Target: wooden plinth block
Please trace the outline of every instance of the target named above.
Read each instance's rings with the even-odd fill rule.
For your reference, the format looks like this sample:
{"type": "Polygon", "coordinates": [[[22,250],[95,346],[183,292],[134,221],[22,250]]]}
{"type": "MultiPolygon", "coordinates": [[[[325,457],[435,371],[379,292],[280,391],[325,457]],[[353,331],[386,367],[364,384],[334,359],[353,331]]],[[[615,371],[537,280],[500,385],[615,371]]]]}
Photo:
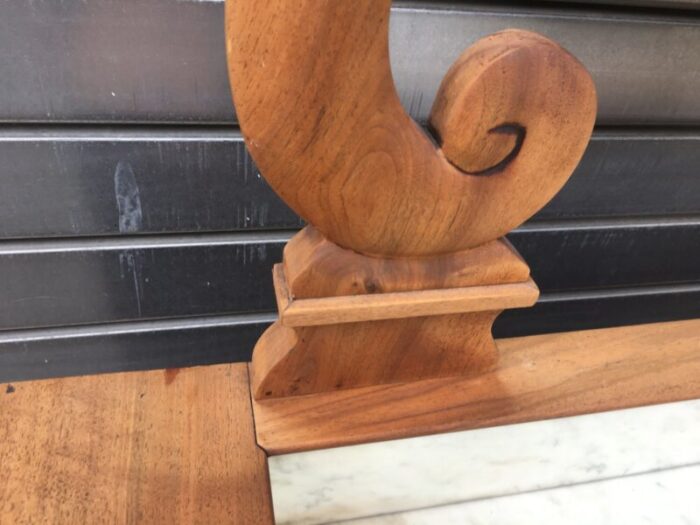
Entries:
{"type": "Polygon", "coordinates": [[[258,442],[270,455],[492,426],[700,398],[700,320],[683,321],[497,340],[501,358],[497,368],[477,377],[453,377],[377,386],[303,396],[253,401],[258,442]]]}
{"type": "Polygon", "coordinates": [[[295,299],[303,299],[358,295],[374,295],[382,293],[459,288],[482,285],[516,283],[527,281],[530,275],[530,268],[506,239],[491,241],[475,249],[457,251],[449,254],[407,258],[403,257],[369,257],[349,249],[344,249],[326,239],[314,226],[307,226],[290,240],[284,251],[284,274],[289,296],[295,299]]]}
{"type": "MultiPolygon", "coordinates": [[[[286,246],[283,265],[275,269],[275,283],[280,319],[260,339],[253,353],[251,385],[253,397],[272,408],[261,412],[263,419],[276,420],[278,406],[294,420],[295,412],[327,402],[324,422],[333,425],[335,400],[349,399],[381,406],[381,390],[458,384],[477,374],[494,378],[498,354],[491,333],[492,322],[503,309],[533,305],[539,295],[526,263],[502,237],[543,207],[569,178],[587,145],[596,115],[596,92],[590,75],[572,55],[542,35],[511,29],[483,38],[463,52],[446,74],[437,93],[429,121],[434,141],[426,135],[402,108],[393,83],[388,52],[390,0],[282,1],[226,0],[227,60],[236,110],[248,150],[268,182],[287,204],[310,224],[286,246]]],[[[439,401],[422,407],[432,412],[444,409],[439,401]]],[[[343,429],[352,437],[353,427],[343,429]]]]}
{"type": "Polygon", "coordinates": [[[309,227],[292,240],[285,250],[284,264],[275,266],[274,277],[280,318],[261,338],[254,350],[252,384],[254,397],[259,399],[309,394],[365,386],[451,376],[465,376],[484,372],[494,367],[499,357],[491,333],[492,322],[503,309],[533,305],[538,296],[538,289],[529,276],[529,268],[506,241],[498,240],[479,248],[448,255],[419,259],[382,259],[363,256],[330,243],[309,227]]]}

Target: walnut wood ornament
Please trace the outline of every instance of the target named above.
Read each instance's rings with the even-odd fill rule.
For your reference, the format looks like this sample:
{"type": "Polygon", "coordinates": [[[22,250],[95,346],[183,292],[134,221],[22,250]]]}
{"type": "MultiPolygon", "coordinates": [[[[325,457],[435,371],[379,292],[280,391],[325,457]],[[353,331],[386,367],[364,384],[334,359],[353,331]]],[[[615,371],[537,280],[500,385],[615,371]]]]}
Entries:
{"type": "Polygon", "coordinates": [[[551,199],[571,175],[590,138],[596,114],[596,92],[588,72],[571,54],[543,36],[522,30],[507,30],[481,39],[465,51],[447,72],[436,96],[429,123],[435,142],[409,117],[400,104],[391,75],[388,47],[389,0],[227,0],[226,15],[228,65],[235,107],[246,143],[263,176],[283,199],[310,224],[286,246],[283,263],[274,269],[280,319],[259,340],[252,362],[252,386],[255,399],[269,399],[365,386],[481,373],[497,366],[497,352],[491,333],[492,322],[503,309],[533,305],[539,295],[525,262],[502,236],[528,219],[551,199]]]}

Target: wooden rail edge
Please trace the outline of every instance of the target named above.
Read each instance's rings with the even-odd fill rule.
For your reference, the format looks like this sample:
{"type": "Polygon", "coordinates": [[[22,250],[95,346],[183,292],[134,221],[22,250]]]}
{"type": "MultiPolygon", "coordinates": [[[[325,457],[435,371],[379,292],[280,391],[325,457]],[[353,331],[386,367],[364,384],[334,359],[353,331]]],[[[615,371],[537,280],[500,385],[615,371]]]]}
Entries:
{"type": "Polygon", "coordinates": [[[532,336],[499,340],[500,360],[497,369],[475,377],[433,379],[400,384],[385,385],[253,402],[258,444],[271,455],[486,427],[700,398],[700,319],[614,328],[532,336]]]}
{"type": "Polygon", "coordinates": [[[531,278],[521,283],[513,283],[432,290],[424,290],[351,296],[332,297],[316,299],[292,299],[282,296],[286,289],[282,276],[282,264],[274,266],[274,274],[281,325],[292,327],[318,326],[335,324],[431,316],[526,307],[534,305],[539,296],[539,289],[531,278]]]}

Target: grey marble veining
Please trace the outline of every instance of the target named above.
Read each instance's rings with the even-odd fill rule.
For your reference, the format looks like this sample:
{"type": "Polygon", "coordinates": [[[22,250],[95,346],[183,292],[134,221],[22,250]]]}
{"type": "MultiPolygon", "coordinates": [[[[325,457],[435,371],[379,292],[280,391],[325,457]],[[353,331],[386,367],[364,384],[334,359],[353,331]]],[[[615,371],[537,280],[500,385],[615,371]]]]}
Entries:
{"type": "Polygon", "coordinates": [[[700,462],[700,400],[682,402],[552,420],[294,454],[272,457],[269,462],[276,518],[280,524],[309,524],[324,523],[533,491],[667,469],[700,462]]]}
{"type": "Polygon", "coordinates": [[[342,522],[348,525],[526,525],[534,523],[538,525],[634,525],[644,524],[661,525],[691,525],[700,523],[700,465],[687,467],[541,491],[470,502],[403,513],[342,522]]]}

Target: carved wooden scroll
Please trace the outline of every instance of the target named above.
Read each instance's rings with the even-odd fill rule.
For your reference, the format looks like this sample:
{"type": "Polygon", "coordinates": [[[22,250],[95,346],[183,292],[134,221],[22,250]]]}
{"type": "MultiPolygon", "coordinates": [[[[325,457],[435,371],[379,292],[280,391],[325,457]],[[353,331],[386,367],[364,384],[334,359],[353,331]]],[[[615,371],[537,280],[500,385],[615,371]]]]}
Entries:
{"type": "Polygon", "coordinates": [[[226,6],[227,50],[233,98],[247,147],[265,178],[280,196],[310,224],[289,242],[274,275],[280,318],[261,338],[253,354],[253,394],[259,400],[364,386],[479,373],[496,366],[497,352],[491,333],[492,322],[503,309],[533,305],[539,295],[525,262],[502,236],[528,219],[557,193],[578,163],[589,140],[597,111],[594,84],[584,67],[566,51],[543,36],[522,30],[507,30],[479,40],[459,57],[442,80],[429,120],[432,138],[407,115],[400,103],[392,80],[388,49],[389,0],[228,0],[226,6]]]}

